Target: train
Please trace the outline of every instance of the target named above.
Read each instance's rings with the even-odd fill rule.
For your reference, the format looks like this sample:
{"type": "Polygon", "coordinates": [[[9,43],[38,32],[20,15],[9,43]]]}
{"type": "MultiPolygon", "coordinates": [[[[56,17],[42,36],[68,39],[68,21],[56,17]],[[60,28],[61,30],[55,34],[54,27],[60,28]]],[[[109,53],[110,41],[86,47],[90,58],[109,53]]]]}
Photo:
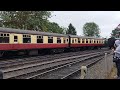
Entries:
{"type": "Polygon", "coordinates": [[[58,53],[66,51],[73,50],[89,49],[93,49],[105,47],[104,46],[105,39],[103,38],[88,37],[75,35],[69,35],[54,33],[44,32],[29,30],[16,29],[10,28],[6,28],[0,27],[0,57],[1,57],[10,53],[12,53],[20,55],[25,54],[32,55],[36,55],[43,52],[49,52],[58,53]]]}

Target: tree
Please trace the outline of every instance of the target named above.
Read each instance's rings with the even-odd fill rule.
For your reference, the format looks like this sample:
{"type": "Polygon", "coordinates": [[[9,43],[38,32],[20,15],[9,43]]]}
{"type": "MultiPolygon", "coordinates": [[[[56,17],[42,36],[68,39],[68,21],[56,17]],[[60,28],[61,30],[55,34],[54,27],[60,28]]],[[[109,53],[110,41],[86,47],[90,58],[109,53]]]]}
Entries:
{"type": "Polygon", "coordinates": [[[111,37],[115,37],[118,32],[118,31],[117,27],[116,29],[112,30],[111,37]]]}
{"type": "Polygon", "coordinates": [[[100,31],[98,30],[100,30],[98,25],[97,24],[93,22],[88,22],[90,23],[86,23],[83,27],[83,32],[84,36],[89,36],[94,37],[92,36],[96,37],[100,37],[100,31]]]}
{"type": "Polygon", "coordinates": [[[14,28],[21,29],[34,30],[39,31],[50,32],[64,34],[64,28],[59,26],[57,23],[53,22],[49,22],[48,18],[52,17],[51,16],[51,12],[49,11],[1,11],[0,14],[0,27],[14,28]]]}
{"type": "Polygon", "coordinates": [[[1,25],[5,27],[14,28],[25,29],[32,30],[36,30],[47,31],[46,25],[45,25],[48,21],[47,19],[51,16],[51,12],[49,11],[1,11],[0,14],[0,19],[1,17],[0,24],[1,25]]]}
{"type": "Polygon", "coordinates": [[[77,31],[76,31],[74,26],[70,23],[67,30],[66,29],[66,34],[76,35],[77,33],[77,31]]]}
{"type": "Polygon", "coordinates": [[[50,23],[47,23],[48,32],[59,33],[60,34],[64,34],[64,28],[60,27],[57,23],[53,22],[48,22],[50,23]]]}

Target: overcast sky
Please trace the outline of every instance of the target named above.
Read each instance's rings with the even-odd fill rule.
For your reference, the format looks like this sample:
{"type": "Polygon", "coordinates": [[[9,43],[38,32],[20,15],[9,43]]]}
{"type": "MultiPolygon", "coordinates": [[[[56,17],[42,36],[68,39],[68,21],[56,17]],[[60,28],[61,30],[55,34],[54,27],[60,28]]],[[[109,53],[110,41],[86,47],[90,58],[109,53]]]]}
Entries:
{"type": "Polygon", "coordinates": [[[55,22],[59,24],[59,25],[64,27],[68,27],[68,26],[71,22],[76,29],[78,35],[83,35],[83,25],[87,22],[95,22],[98,26],[99,24],[100,31],[101,33],[99,34],[103,37],[109,37],[111,32],[112,32],[112,30],[118,26],[119,23],[120,25],[120,11],[54,11],[52,12],[52,16],[49,20],[52,22],[55,22]]]}

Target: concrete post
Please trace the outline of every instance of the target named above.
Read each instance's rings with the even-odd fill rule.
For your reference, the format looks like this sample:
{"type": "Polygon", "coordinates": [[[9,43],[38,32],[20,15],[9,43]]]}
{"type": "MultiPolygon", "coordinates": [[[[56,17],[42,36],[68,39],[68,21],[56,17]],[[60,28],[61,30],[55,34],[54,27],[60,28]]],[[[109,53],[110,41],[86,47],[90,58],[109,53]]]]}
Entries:
{"type": "Polygon", "coordinates": [[[107,75],[107,53],[105,53],[105,59],[104,68],[105,72],[104,70],[105,78],[107,75]]]}
{"type": "Polygon", "coordinates": [[[81,69],[81,74],[80,79],[84,79],[86,75],[87,71],[87,67],[86,66],[82,66],[81,69]]]}
{"type": "Polygon", "coordinates": [[[0,79],[3,79],[3,73],[4,72],[0,71],[0,79]]]}

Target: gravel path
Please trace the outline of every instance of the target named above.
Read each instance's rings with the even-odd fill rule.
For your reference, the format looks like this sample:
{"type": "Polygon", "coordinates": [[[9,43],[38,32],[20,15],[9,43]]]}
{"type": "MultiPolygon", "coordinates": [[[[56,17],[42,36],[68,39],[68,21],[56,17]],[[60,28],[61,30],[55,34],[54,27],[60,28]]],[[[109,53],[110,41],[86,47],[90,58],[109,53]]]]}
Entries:
{"type": "Polygon", "coordinates": [[[115,64],[115,62],[113,66],[113,67],[107,78],[108,79],[115,79],[114,75],[115,77],[117,73],[117,70],[115,64]]]}
{"type": "Polygon", "coordinates": [[[89,68],[88,67],[88,71],[85,79],[108,79],[107,76],[108,76],[107,73],[110,74],[112,73],[110,73],[113,67],[112,56],[113,55],[107,55],[107,61],[106,65],[108,66],[105,66],[105,59],[102,60],[97,63],[93,66],[89,68]],[[107,72],[106,74],[106,70],[107,68],[107,72]]]}

